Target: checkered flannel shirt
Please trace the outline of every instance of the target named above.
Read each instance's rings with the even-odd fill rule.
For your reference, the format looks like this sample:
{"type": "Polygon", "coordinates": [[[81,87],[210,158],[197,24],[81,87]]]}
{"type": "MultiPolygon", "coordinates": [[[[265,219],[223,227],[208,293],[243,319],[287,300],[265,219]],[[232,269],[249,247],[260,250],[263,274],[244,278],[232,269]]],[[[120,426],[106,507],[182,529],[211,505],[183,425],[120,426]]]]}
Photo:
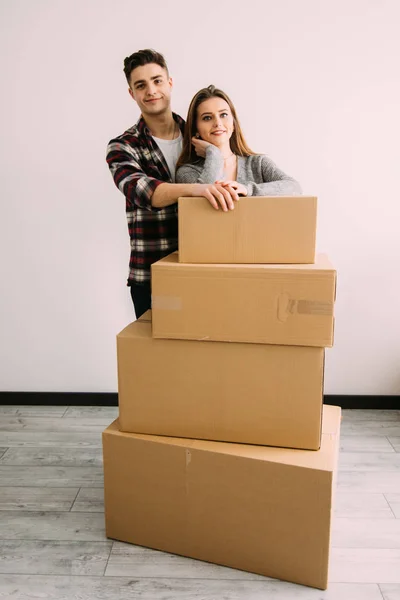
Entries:
{"type": "MultiPolygon", "coordinates": [[[[158,185],[165,182],[173,182],[163,154],[153,138],[142,116],[134,126],[118,137],[111,140],[107,148],[107,162],[116,185],[126,198],[126,212],[131,248],[128,284],[150,282],[150,265],[178,248],[178,229],[177,204],[162,208],[151,207],[151,198],[158,185]]],[[[179,115],[173,113],[173,117],[178,124],[183,135],[185,122],[179,115]]]]}

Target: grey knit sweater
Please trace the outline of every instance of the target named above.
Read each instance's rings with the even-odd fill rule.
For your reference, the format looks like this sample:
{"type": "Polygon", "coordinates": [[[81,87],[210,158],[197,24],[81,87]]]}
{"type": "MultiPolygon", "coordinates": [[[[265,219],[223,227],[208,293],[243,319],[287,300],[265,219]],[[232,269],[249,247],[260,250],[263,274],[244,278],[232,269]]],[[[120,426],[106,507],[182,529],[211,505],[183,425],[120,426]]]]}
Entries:
{"type": "MultiPolygon", "coordinates": [[[[248,157],[237,157],[237,182],[246,186],[248,196],[270,196],[301,195],[302,191],[298,182],[281,171],[266,155],[252,155],[248,157]]],[[[215,181],[223,179],[223,158],[221,152],[216,146],[210,145],[206,151],[206,157],[198,163],[181,165],[176,172],[176,183],[215,183],[215,181]]]]}

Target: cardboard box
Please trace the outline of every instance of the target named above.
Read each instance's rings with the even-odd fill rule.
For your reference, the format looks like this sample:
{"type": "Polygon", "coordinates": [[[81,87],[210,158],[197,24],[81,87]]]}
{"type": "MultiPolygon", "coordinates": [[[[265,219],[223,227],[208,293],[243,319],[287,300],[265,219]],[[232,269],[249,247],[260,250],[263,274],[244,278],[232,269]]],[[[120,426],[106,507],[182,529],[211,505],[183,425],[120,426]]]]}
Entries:
{"type": "Polygon", "coordinates": [[[327,588],[332,504],[339,443],[340,407],[324,406],[322,448],[317,452],[142,435],[119,432],[117,420],[103,434],[106,535],[110,538],[202,560],[322,589],[327,588]]]}
{"type": "Polygon", "coordinates": [[[317,255],[315,264],[305,265],[211,265],[179,263],[177,253],[173,253],[152,265],[153,336],[157,338],[188,339],[328,347],[333,346],[333,314],[335,295],[336,272],[325,255],[317,255]]]}
{"type": "Polygon", "coordinates": [[[140,320],[132,323],[117,336],[118,368],[119,418],[120,430],[129,432],[256,444],[317,450],[320,446],[323,393],[324,348],[214,342],[207,343],[196,341],[153,339],[148,311],[140,320]]]}
{"type": "Polygon", "coordinates": [[[191,263],[313,263],[315,258],[317,198],[304,196],[290,197],[256,197],[242,198],[236,203],[234,211],[224,212],[213,208],[205,198],[179,198],[179,262],[191,263]]]}

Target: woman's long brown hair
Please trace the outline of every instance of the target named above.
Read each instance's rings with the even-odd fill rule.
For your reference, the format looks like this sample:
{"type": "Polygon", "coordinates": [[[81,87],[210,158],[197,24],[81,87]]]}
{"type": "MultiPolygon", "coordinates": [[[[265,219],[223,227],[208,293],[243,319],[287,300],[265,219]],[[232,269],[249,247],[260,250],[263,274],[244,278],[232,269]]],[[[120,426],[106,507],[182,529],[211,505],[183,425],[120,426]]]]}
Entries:
{"type": "Polygon", "coordinates": [[[248,146],[243,135],[234,105],[226,93],[212,85],[205,88],[201,89],[193,98],[190,104],[186,121],[186,125],[183,140],[182,152],[177,162],[176,168],[188,163],[195,163],[201,160],[197,155],[192,144],[192,138],[197,132],[197,110],[200,104],[206,100],[215,97],[221,98],[227,102],[231,111],[233,117],[234,129],[230,141],[230,146],[233,153],[239,156],[249,156],[255,154],[248,146]]]}

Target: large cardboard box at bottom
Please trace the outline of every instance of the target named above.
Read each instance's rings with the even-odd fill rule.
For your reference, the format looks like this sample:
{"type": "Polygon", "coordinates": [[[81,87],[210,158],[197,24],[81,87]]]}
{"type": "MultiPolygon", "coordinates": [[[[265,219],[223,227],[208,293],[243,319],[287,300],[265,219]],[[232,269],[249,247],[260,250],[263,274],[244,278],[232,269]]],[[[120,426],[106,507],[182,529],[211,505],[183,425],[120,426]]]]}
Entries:
{"type": "Polygon", "coordinates": [[[320,451],[295,450],[124,433],[119,432],[117,420],[103,432],[106,534],[110,538],[173,553],[322,589],[327,588],[332,506],[339,443],[340,407],[324,406],[322,443],[320,451]]]}
{"type": "Polygon", "coordinates": [[[147,311],[139,320],[132,323],[117,335],[118,370],[119,426],[124,432],[160,435],[316,450],[320,447],[323,394],[324,348],[274,345],[153,339],[151,328],[151,311],[147,311]]]}
{"type": "Polygon", "coordinates": [[[326,256],[319,254],[314,264],[249,264],[245,265],[233,264],[192,264],[180,263],[177,251],[152,264],[152,281],[153,337],[158,338],[185,339],[324,347],[333,346],[334,307],[336,284],[336,272],[326,256]]]}

